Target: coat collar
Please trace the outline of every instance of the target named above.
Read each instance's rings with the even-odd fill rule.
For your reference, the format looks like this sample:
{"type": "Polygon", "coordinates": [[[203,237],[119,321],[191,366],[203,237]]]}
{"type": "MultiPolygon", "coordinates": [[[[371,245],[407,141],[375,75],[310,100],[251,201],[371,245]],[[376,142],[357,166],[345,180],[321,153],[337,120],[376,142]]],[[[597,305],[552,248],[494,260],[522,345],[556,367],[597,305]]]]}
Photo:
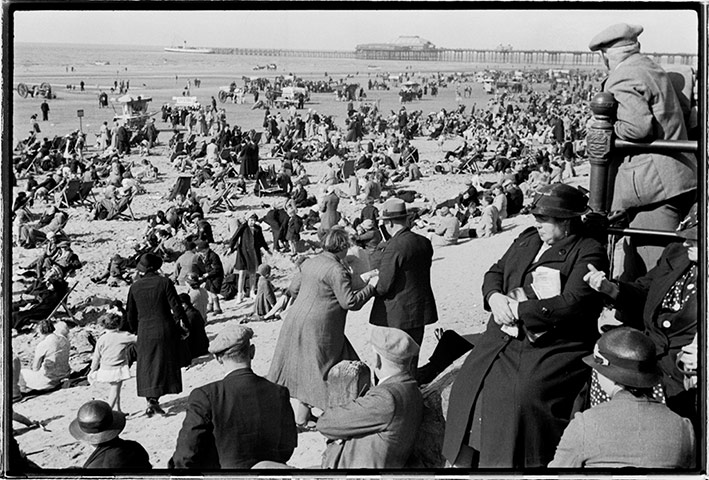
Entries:
{"type": "Polygon", "coordinates": [[[541,265],[548,263],[564,262],[574,246],[579,240],[580,237],[576,234],[570,235],[564,239],[557,242],[544,252],[538,261],[534,263],[534,259],[542,245],[542,242],[538,234],[535,232],[519,244],[520,252],[520,263],[528,265],[527,271],[531,270],[541,265]]]}

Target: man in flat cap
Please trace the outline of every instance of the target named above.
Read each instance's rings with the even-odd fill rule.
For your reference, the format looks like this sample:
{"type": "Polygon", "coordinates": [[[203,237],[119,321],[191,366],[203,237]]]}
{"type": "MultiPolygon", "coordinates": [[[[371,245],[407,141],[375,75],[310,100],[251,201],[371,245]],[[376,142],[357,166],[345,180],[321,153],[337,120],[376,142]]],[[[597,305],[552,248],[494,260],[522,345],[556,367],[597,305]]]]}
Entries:
{"type": "Polygon", "coordinates": [[[374,255],[374,263],[380,272],[376,290],[376,294],[370,316],[370,323],[374,325],[393,327],[401,329],[409,334],[420,347],[423,338],[425,325],[434,323],[438,320],[436,306],[431,286],[430,278],[433,250],[431,243],[428,239],[411,231],[408,225],[408,216],[404,200],[393,198],[386,201],[382,206],[381,223],[386,229],[391,238],[381,245],[374,255]]]}
{"type": "Polygon", "coordinates": [[[318,419],[317,430],[328,438],[328,444],[321,467],[340,469],[367,468],[404,468],[413,449],[423,413],[423,398],[415,380],[410,375],[411,363],[418,357],[419,346],[407,333],[395,328],[373,326],[370,340],[375,353],[373,371],[380,382],[364,395],[344,405],[330,408],[318,419]]]}
{"type": "MultiPolygon", "coordinates": [[[[645,143],[657,140],[687,140],[687,130],[679,99],[668,74],[648,57],[640,54],[638,37],[643,30],[643,26],[623,24],[611,25],[592,39],[589,45],[590,51],[599,51],[604,63],[610,72],[604,86],[604,91],[612,94],[618,103],[617,116],[614,126],[615,135],[620,139],[645,143]]],[[[612,165],[612,171],[617,169],[612,190],[611,211],[626,211],[632,228],[674,231],[688,212],[695,200],[697,184],[697,165],[695,155],[677,152],[629,154],[612,165]]],[[[644,243],[640,240],[627,237],[623,240],[624,261],[622,278],[629,281],[642,275],[654,266],[662,253],[664,247],[644,243]]]]}
{"type": "Polygon", "coordinates": [[[189,396],[186,415],[177,440],[176,450],[169,462],[169,468],[209,470],[228,469],[249,469],[259,462],[266,461],[285,463],[291,456],[297,444],[297,431],[287,388],[275,384],[253,373],[251,363],[255,353],[255,347],[251,342],[254,333],[251,328],[239,325],[224,328],[210,344],[209,351],[222,366],[226,376],[221,380],[194,389],[189,396]]]}

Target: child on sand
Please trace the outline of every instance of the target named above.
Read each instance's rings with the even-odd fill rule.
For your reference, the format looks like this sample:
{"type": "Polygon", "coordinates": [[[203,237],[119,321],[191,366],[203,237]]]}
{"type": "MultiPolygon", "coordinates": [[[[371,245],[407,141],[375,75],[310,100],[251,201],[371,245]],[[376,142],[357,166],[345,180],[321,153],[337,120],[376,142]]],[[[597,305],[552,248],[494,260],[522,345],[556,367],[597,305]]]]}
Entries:
{"type": "Polygon", "coordinates": [[[95,347],[88,380],[92,383],[106,383],[110,384],[108,403],[116,411],[121,412],[120,399],[120,394],[123,381],[128,380],[130,376],[127,349],[137,340],[137,336],[128,332],[118,331],[121,320],[120,315],[113,313],[106,313],[99,318],[99,324],[105,331],[98,340],[95,347]]]}
{"type": "Polygon", "coordinates": [[[478,237],[488,237],[498,233],[500,225],[499,217],[499,213],[497,209],[493,204],[493,199],[490,194],[486,193],[481,198],[482,213],[479,222],[478,237]]]}
{"type": "Polygon", "coordinates": [[[257,294],[254,306],[254,314],[258,320],[263,320],[265,316],[269,313],[272,308],[276,303],[274,288],[270,280],[271,272],[271,267],[266,264],[261,264],[258,269],[259,278],[257,288],[257,294]]]}

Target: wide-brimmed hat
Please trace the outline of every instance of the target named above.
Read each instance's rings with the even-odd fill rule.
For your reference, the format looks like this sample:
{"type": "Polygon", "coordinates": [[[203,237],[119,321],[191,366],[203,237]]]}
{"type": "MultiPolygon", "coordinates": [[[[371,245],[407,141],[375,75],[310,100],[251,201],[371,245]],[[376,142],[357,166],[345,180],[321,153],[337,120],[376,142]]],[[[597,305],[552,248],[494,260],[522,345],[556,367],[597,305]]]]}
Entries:
{"type": "Polygon", "coordinates": [[[75,438],[93,444],[100,444],[116,438],[125,427],[126,419],[123,413],[112,410],[108,403],[98,400],[93,400],[82,405],[77,413],[77,418],[72,421],[69,427],[70,434],[75,438]]]}
{"type": "Polygon", "coordinates": [[[650,388],[656,385],[661,379],[662,375],[657,365],[655,344],[644,334],[638,330],[628,327],[617,327],[603,334],[594,347],[594,353],[583,358],[584,362],[606,377],[621,385],[638,388],[650,388]]]}
{"type": "Polygon", "coordinates": [[[384,358],[392,362],[399,364],[406,364],[419,354],[419,346],[407,333],[400,329],[396,328],[377,326],[372,326],[370,342],[377,353],[384,358]]]}
{"type": "Polygon", "coordinates": [[[685,218],[679,225],[677,229],[677,234],[682,237],[687,239],[694,240],[698,240],[698,206],[696,202],[691,208],[688,214],[685,218]]]}
{"type": "Polygon", "coordinates": [[[578,217],[587,213],[591,210],[587,207],[588,199],[585,194],[576,188],[565,184],[557,183],[542,187],[535,197],[529,211],[533,214],[547,216],[555,218],[569,218],[578,217]]]}
{"type": "Polygon", "coordinates": [[[637,40],[637,38],[644,30],[642,26],[638,25],[632,25],[624,23],[619,23],[608,27],[593,37],[589,44],[589,50],[595,51],[607,48],[634,44],[637,40]]]}
{"type": "Polygon", "coordinates": [[[152,253],[146,253],[142,255],[136,268],[140,272],[156,271],[160,269],[163,263],[162,258],[152,253]]]}
{"type": "Polygon", "coordinates": [[[391,198],[386,200],[382,206],[382,213],[381,218],[384,220],[401,218],[405,218],[407,214],[405,202],[399,198],[391,198]]]}

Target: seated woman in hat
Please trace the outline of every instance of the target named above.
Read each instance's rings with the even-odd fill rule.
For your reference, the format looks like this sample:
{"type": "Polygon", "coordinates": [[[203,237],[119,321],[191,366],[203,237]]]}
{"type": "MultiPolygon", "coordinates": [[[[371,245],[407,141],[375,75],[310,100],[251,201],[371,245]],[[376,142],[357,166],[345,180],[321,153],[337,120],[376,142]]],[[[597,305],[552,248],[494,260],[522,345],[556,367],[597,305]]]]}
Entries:
{"type": "Polygon", "coordinates": [[[454,466],[496,468],[530,468],[546,466],[553,457],[554,450],[571,416],[575,398],[589,380],[590,372],[581,360],[592,351],[598,335],[597,320],[603,305],[600,296],[583,281],[589,262],[605,271],[609,267],[606,252],[598,242],[584,235],[581,216],[588,212],[587,199],[580,190],[564,184],[555,184],[543,188],[530,208],[536,225],[525,230],[485,275],[482,291],[485,309],[493,313],[486,329],[464,363],[451,391],[443,449],[444,457],[454,466]]]}
{"type": "MultiPolygon", "coordinates": [[[[656,266],[645,275],[632,282],[609,281],[604,272],[597,270],[594,265],[590,265],[584,279],[590,287],[602,293],[616,308],[616,316],[625,324],[643,331],[656,344],[659,366],[663,374],[662,385],[658,385],[656,391],[658,398],[665,398],[668,406],[674,411],[698,424],[699,418],[697,406],[696,389],[685,389],[684,370],[678,364],[678,356],[683,348],[691,343],[697,334],[698,246],[698,229],[697,204],[694,204],[686,218],[682,221],[677,232],[684,242],[673,242],[665,248],[656,266]]],[[[591,395],[592,403],[603,401],[605,396],[592,386],[591,395]]]]}
{"type": "Polygon", "coordinates": [[[603,391],[610,397],[609,401],[577,414],[565,430],[549,468],[608,468],[627,467],[650,468],[695,468],[695,438],[691,422],[673,412],[663,404],[653,399],[653,387],[662,378],[662,372],[658,368],[653,341],[637,329],[622,327],[605,332],[595,346],[593,354],[584,357],[583,361],[593,368],[603,391]]]}
{"type": "Polygon", "coordinates": [[[98,400],[92,400],[81,406],[75,419],[70,423],[69,432],[76,439],[94,445],[95,449],[81,468],[90,469],[107,469],[124,471],[126,470],[139,471],[152,469],[147,451],[136,441],[120,439],[119,435],[125,427],[126,419],[124,414],[113,410],[106,402],[98,400]]]}

